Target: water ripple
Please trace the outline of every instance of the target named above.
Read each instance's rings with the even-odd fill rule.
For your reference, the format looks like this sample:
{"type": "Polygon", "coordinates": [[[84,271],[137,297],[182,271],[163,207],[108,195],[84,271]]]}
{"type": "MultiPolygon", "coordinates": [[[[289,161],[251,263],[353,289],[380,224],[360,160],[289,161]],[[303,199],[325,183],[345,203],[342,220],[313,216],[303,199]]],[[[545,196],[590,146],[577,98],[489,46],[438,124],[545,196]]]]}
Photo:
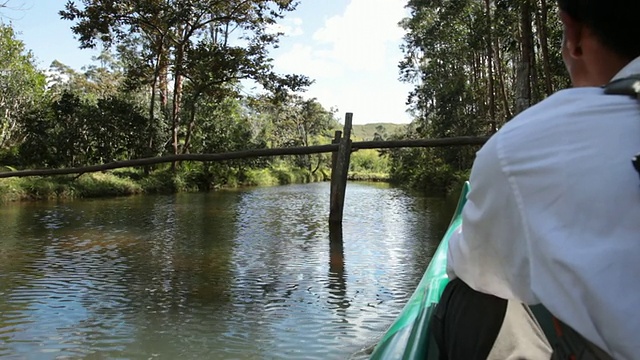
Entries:
{"type": "Polygon", "coordinates": [[[327,225],[329,184],[310,184],[227,192],[54,203],[13,205],[0,211],[0,307],[0,357],[11,359],[119,358],[244,359],[266,358],[289,359],[344,359],[373,344],[400,311],[421,276],[449,216],[440,216],[442,201],[417,197],[394,188],[356,184],[348,186],[343,228],[339,231],[330,231],[327,225]]]}

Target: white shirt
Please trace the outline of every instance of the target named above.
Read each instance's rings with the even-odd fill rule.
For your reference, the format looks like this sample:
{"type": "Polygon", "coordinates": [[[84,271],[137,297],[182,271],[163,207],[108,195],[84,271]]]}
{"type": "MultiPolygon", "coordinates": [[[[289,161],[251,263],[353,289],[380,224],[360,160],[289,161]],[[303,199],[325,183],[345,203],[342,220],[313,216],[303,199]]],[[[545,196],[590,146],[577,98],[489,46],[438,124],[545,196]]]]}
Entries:
{"type": "MultiPolygon", "coordinates": [[[[492,137],[478,153],[470,177],[471,189],[463,213],[463,226],[450,240],[448,252],[448,272],[451,277],[459,277],[476,290],[531,304],[542,303],[557,317],[617,359],[640,359],[640,177],[631,164],[632,157],[640,151],[640,104],[630,96],[606,95],[600,87],[564,89],[517,116],[492,137]]],[[[622,70],[614,79],[634,73],[640,73],[640,57],[622,70]]]]}

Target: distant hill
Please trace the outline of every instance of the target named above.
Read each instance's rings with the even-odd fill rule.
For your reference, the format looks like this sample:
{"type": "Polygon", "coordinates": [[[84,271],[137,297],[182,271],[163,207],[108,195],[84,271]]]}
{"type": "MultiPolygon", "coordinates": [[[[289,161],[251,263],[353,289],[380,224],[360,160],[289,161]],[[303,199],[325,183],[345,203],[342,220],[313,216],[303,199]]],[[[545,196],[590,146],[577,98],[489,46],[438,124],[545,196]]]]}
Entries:
{"type": "Polygon", "coordinates": [[[380,133],[381,136],[386,139],[387,137],[396,133],[397,132],[406,130],[407,124],[381,123],[370,123],[372,124],[356,125],[352,125],[352,139],[354,140],[369,141],[373,140],[376,133],[380,133]]]}

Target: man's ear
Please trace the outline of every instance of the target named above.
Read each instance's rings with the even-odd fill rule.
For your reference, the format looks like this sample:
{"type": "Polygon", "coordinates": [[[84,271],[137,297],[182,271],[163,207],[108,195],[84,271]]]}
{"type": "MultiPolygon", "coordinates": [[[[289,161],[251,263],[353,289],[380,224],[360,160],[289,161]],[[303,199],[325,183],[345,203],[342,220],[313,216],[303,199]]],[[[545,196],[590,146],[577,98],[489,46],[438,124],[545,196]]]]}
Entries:
{"type": "Polygon", "coordinates": [[[566,49],[568,55],[574,58],[579,58],[583,54],[581,45],[582,41],[584,27],[581,23],[577,21],[567,13],[564,11],[560,10],[560,19],[563,24],[564,28],[564,43],[563,45],[566,49]]]}

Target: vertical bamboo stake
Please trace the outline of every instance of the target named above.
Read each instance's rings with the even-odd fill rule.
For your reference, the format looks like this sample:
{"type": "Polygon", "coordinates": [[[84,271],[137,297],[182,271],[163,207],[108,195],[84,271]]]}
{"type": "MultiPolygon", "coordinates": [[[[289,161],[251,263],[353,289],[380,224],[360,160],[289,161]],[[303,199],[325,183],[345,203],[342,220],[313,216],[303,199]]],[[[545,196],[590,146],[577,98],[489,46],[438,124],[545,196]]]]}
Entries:
{"type": "Polygon", "coordinates": [[[343,135],[340,140],[338,152],[334,156],[336,160],[334,165],[332,163],[331,185],[330,208],[330,214],[329,219],[330,223],[334,224],[342,222],[344,202],[348,172],[349,168],[351,149],[351,141],[350,137],[352,125],[353,113],[346,113],[343,135]]]}

